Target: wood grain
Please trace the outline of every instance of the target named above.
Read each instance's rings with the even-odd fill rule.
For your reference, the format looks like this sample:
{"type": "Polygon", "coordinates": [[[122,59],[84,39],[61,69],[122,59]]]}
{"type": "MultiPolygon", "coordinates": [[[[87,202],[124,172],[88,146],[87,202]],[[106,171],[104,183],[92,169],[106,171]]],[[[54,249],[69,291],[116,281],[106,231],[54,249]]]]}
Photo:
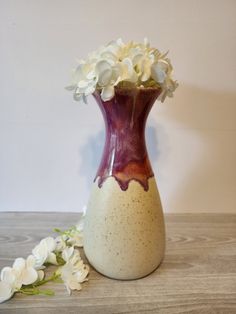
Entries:
{"type": "MultiPolygon", "coordinates": [[[[227,314],[236,313],[236,215],[228,214],[166,214],[167,246],[164,262],[155,272],[145,278],[133,281],[120,281],[108,279],[92,269],[89,277],[89,281],[83,284],[83,290],[68,296],[63,284],[48,284],[47,287],[54,289],[56,294],[52,297],[15,295],[13,299],[0,305],[0,314],[39,314],[43,313],[50,314],[94,313],[98,314],[111,313],[161,313],[165,314],[190,313],[223,313],[227,314]]],[[[79,214],[57,213],[0,213],[0,268],[11,264],[15,258],[20,256],[24,257],[28,255],[35,244],[42,238],[53,234],[52,228],[57,227],[64,229],[74,224],[79,218],[79,214]]]]}

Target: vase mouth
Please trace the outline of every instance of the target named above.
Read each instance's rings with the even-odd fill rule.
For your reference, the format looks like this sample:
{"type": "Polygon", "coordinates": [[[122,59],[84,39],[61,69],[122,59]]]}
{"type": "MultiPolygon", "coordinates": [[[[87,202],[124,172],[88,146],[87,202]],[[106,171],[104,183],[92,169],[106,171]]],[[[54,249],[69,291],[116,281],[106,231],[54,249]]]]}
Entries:
{"type": "MultiPolygon", "coordinates": [[[[126,87],[114,86],[115,91],[115,95],[125,95],[144,94],[153,94],[160,95],[162,91],[162,88],[160,87],[146,87],[138,86],[126,87]]],[[[97,88],[93,94],[101,94],[102,88],[99,88],[98,90],[97,88]]]]}
{"type": "Polygon", "coordinates": [[[161,87],[143,87],[139,86],[135,87],[123,87],[115,86],[115,92],[121,93],[134,92],[146,92],[144,93],[153,92],[158,92],[156,91],[160,92],[161,91],[161,87]]]}
{"type": "MultiPolygon", "coordinates": [[[[124,90],[140,90],[149,91],[149,90],[151,91],[158,90],[158,91],[162,89],[160,86],[155,87],[151,87],[137,86],[131,86],[123,87],[116,85],[118,86],[114,86],[114,89],[118,91],[122,90],[126,91],[124,90]]],[[[102,90],[102,88],[96,88],[95,92],[96,91],[101,92],[102,90]]]]}

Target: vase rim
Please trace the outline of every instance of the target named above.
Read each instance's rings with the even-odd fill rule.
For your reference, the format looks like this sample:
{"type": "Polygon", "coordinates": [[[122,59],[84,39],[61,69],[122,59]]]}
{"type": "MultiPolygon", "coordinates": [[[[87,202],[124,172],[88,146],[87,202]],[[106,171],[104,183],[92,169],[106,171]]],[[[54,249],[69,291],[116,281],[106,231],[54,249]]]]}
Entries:
{"type": "MultiPolygon", "coordinates": [[[[162,90],[162,88],[160,87],[139,87],[141,86],[133,87],[122,87],[114,86],[115,90],[115,94],[125,94],[141,92],[142,93],[156,93],[160,94],[162,90]]],[[[96,93],[100,95],[102,90],[102,88],[100,89],[101,88],[94,90],[94,94],[96,94],[96,93]]]]}
{"type": "MultiPolygon", "coordinates": [[[[148,90],[159,90],[162,88],[160,87],[144,87],[140,86],[130,87],[124,87],[114,86],[114,89],[117,90],[143,90],[147,91],[148,90]]],[[[100,91],[103,89],[101,88],[96,88],[95,92],[96,91],[100,91]]]]}

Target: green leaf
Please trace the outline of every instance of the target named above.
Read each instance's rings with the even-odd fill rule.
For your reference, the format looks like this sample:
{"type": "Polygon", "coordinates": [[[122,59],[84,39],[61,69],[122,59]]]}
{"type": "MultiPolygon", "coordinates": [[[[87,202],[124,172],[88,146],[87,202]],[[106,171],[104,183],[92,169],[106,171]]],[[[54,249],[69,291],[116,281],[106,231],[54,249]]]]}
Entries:
{"type": "Polygon", "coordinates": [[[65,261],[62,257],[62,256],[61,252],[57,252],[55,253],[56,255],[56,259],[59,266],[61,266],[65,264],[65,261]]]}
{"type": "Polygon", "coordinates": [[[58,228],[54,228],[53,231],[57,233],[62,233],[62,231],[58,228]]]}

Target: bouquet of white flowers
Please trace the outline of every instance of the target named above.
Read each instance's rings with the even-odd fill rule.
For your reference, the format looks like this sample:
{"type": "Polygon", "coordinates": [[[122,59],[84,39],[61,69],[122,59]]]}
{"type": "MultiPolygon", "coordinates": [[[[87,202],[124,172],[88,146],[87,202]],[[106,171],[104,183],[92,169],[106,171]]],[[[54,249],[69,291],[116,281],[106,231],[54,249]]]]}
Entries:
{"type": "Polygon", "coordinates": [[[168,52],[163,54],[158,49],[150,47],[149,42],[145,38],[143,43],[137,43],[132,41],[125,44],[120,38],[117,41],[113,41],[101,47],[96,51],[89,54],[87,59],[78,60],[78,66],[73,70],[72,79],[72,83],[66,89],[73,91],[75,100],[79,100],[83,99],[86,103],[86,97],[91,94],[96,90],[101,91],[101,97],[103,101],[107,101],[113,98],[115,85],[122,88],[138,87],[139,88],[157,87],[162,89],[159,99],[163,102],[167,96],[172,97],[175,90],[178,85],[172,78],[172,66],[170,60],[166,57],[168,52]]]}

